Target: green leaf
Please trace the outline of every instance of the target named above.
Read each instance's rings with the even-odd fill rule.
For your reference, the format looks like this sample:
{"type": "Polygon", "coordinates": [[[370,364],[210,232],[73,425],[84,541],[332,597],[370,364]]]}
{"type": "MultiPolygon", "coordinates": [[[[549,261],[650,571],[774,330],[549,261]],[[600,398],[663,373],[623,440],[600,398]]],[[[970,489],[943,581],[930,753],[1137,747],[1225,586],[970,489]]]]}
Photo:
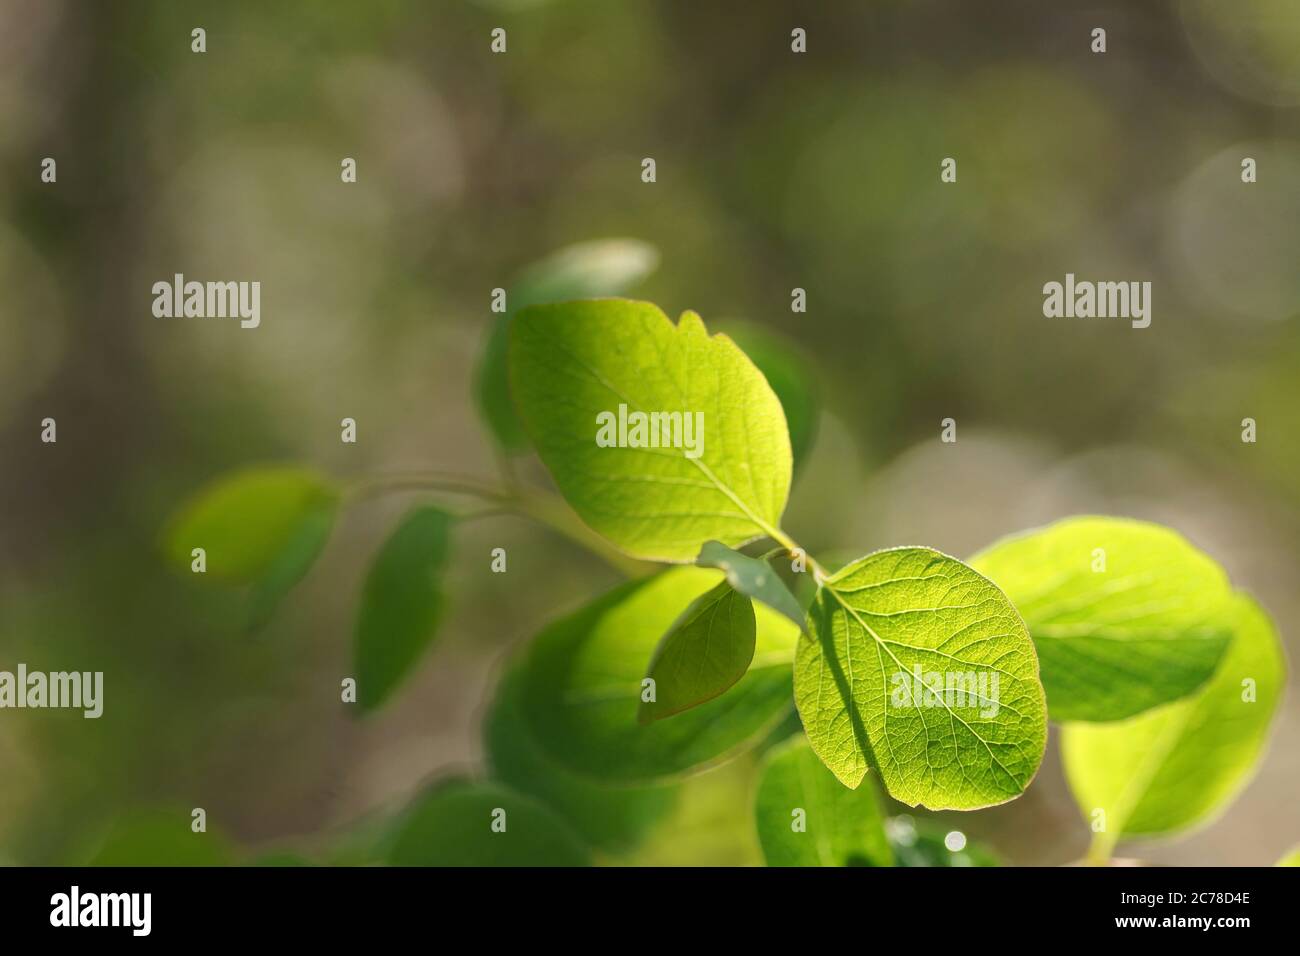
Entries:
{"type": "Polygon", "coordinates": [[[1228,646],[1230,634],[1215,612],[1231,599],[1231,586],[1219,565],[1175,532],[1151,523],[1104,517],[1078,517],[1001,541],[971,559],[971,566],[997,583],[1013,601],[1029,628],[1038,651],[1051,717],[1059,721],[1106,721],[1125,718],[1192,693],[1209,679],[1228,646]]]}
{"type": "Polygon", "coordinates": [[[698,566],[718,568],[724,572],[731,587],[753,599],[757,600],[785,616],[802,629],[805,622],[805,611],[771,566],[764,561],[747,556],[716,541],[709,541],[704,544],[695,562],[698,566]]]}
{"type": "Polygon", "coordinates": [[[190,813],[178,810],[150,810],[135,813],[115,821],[88,865],[125,867],[146,866],[208,867],[229,865],[233,860],[233,849],[218,831],[193,832],[190,813]]]}
{"type": "Polygon", "coordinates": [[[288,592],[302,580],[314,564],[323,550],[335,523],[338,511],[338,499],[331,499],[305,513],[298,527],[268,568],[253,585],[249,603],[248,628],[252,630],[262,627],[272,616],[288,592]]]}
{"type": "Polygon", "coordinates": [[[507,289],[507,311],[499,316],[490,329],[475,377],[474,390],[480,412],[499,445],[505,450],[515,452],[526,449],[527,439],[511,401],[507,360],[510,324],[514,314],[524,307],[542,303],[623,294],[656,270],[659,260],[658,250],[650,244],[634,239],[605,239],[582,242],[561,249],[526,268],[507,289]]]}
{"type": "Polygon", "coordinates": [[[693,312],[684,313],[676,326],[654,304],[624,300],[601,300],[532,307],[516,316],[509,359],[515,399],[526,428],[561,492],[587,524],[630,555],[646,559],[681,562],[693,560],[702,542],[711,538],[733,547],[760,536],[777,534],[791,480],[791,451],[782,407],[764,378],[739,348],[725,336],[709,336],[701,319],[693,312]],[[681,429],[670,429],[668,447],[663,447],[663,427],[635,429],[635,415],[677,414],[681,429]],[[623,421],[626,412],[628,427],[602,428],[604,415],[623,421]],[[617,443],[610,448],[597,444],[598,431],[617,443]],[[652,436],[662,447],[630,447],[632,441],[650,443],[652,436]]]}
{"type": "Polygon", "coordinates": [[[1285,685],[1285,663],[1274,627],[1265,612],[1250,598],[1240,593],[1221,613],[1234,636],[1226,655],[1209,683],[1196,695],[1123,721],[1102,724],[1074,723],[1064,726],[1061,743],[1066,776],[1085,817],[1092,823],[1096,809],[1105,812],[1105,831],[1094,835],[1094,855],[1105,858],[1122,837],[1163,835],[1208,821],[1228,805],[1248,782],[1262,754],[1285,685]]]}
{"type": "Polygon", "coordinates": [[[686,566],[618,587],[576,613],[547,627],[527,648],[520,700],[523,716],[539,749],[550,759],[573,772],[613,784],[641,784],[665,780],[717,764],[753,744],[780,719],[790,702],[791,666],[796,628],[767,608],[756,607],[755,657],[746,675],[725,694],[670,719],[642,725],[638,720],[645,664],[681,608],[722,580],[719,572],[686,566]]]}
{"type": "Polygon", "coordinates": [[[1008,801],[1024,791],[1040,766],[1046,742],[1046,709],[1032,641],[1017,612],[1001,591],[962,562],[927,548],[901,548],[878,552],[854,562],[827,579],[809,611],[809,631],[799,642],[795,667],[795,699],[813,750],[847,787],[858,787],[870,765],[895,800],[936,809],[975,809],[1008,801]]]}
{"type": "Polygon", "coordinates": [[[763,374],[780,401],[788,424],[794,469],[796,474],[815,442],[822,401],[817,374],[812,364],[794,343],[768,329],[748,323],[728,322],[722,330],[732,338],[763,374]]]}
{"type": "Polygon", "coordinates": [[[356,630],[354,652],[359,706],[369,712],[384,702],[409,673],[432,641],[445,604],[440,581],[448,553],[450,517],[437,507],[424,506],[409,513],[383,545],[369,571],[363,588],[356,630]]]}
{"type": "Polygon", "coordinates": [[[195,495],[175,514],[162,538],[167,559],[186,572],[191,570],[192,548],[205,549],[207,574],[211,577],[239,584],[251,584],[273,568],[301,531],[305,522],[334,507],[339,495],[332,485],[314,472],[296,467],[259,467],[236,472],[214,481],[195,495]]]}
{"type": "Polygon", "coordinates": [[[454,779],[440,782],[415,801],[401,825],[389,851],[388,862],[396,866],[582,866],[589,864],[588,852],[576,835],[553,813],[535,801],[495,783],[454,779]]]}
{"type": "Polygon", "coordinates": [[[647,669],[647,677],[654,682],[654,700],[649,700],[643,695],[638,714],[640,723],[647,723],[677,714],[721,695],[744,676],[754,655],[755,641],[755,615],[751,601],[724,581],[691,603],[670,627],[657,646],[647,669]]]}
{"type": "Polygon", "coordinates": [[[567,771],[548,759],[534,744],[527,721],[523,719],[519,701],[523,674],[517,665],[510,667],[500,681],[485,727],[485,747],[492,777],[548,806],[566,821],[587,843],[614,852],[626,852],[639,844],[651,827],[665,816],[675,803],[676,787],[605,787],[567,771]]]}
{"type": "Polygon", "coordinates": [[[756,795],[756,823],[760,843],[768,866],[891,866],[894,860],[883,825],[883,818],[874,786],[867,784],[854,790],[844,787],[815,755],[803,734],[770,752],[764,763],[756,795]]]}
{"type": "Polygon", "coordinates": [[[1289,867],[1300,867],[1300,846],[1297,846],[1275,864],[1276,866],[1289,867]]]}

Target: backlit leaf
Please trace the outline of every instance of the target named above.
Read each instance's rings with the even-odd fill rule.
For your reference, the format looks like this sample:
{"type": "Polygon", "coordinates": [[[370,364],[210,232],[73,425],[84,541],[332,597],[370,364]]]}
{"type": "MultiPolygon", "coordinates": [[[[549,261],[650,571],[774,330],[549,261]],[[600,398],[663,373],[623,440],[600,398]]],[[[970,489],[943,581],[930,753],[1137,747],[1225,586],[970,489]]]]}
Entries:
{"type": "Polygon", "coordinates": [[[1154,524],[1118,518],[1083,517],[1067,519],[1042,529],[1004,539],[971,559],[971,566],[994,581],[1010,597],[1029,628],[1037,648],[1051,717],[1060,721],[1106,721],[1127,717],[1192,693],[1209,679],[1228,646],[1230,635],[1217,610],[1231,599],[1231,586],[1219,565],[1175,532],[1154,524]]]}
{"type": "Polygon", "coordinates": [[[792,478],[790,443],[780,402],[753,363],[726,336],[710,336],[696,313],[685,312],[676,326],[654,304],[611,299],[538,306],[522,311],[514,322],[510,359],[513,394],[529,435],[563,495],[587,524],[626,552],[640,558],[680,562],[693,560],[704,540],[717,539],[730,548],[777,530],[792,478]]]}
{"type": "Polygon", "coordinates": [[[825,581],[809,612],[809,633],[800,638],[795,667],[795,699],[813,750],[847,787],[857,787],[869,768],[876,770],[890,795],[901,802],[937,809],[974,809],[1004,802],[1021,794],[1039,768],[1046,742],[1046,711],[1033,645],[1018,614],[1001,591],[962,562],[927,548],[901,548],[874,553],[845,567],[825,581]]]}
{"type": "Polygon", "coordinates": [[[719,696],[744,676],[754,655],[755,637],[755,616],[751,601],[724,581],[692,602],[661,639],[648,666],[647,677],[655,682],[654,700],[642,700],[638,714],[639,722],[646,723],[674,715],[719,696]]]}
{"type": "Polygon", "coordinates": [[[1285,686],[1285,663],[1275,629],[1267,614],[1250,598],[1240,593],[1220,612],[1234,637],[1213,678],[1195,695],[1116,723],[1069,723],[1063,729],[1061,747],[1067,777],[1084,817],[1093,823],[1097,810],[1103,811],[1105,830],[1094,835],[1095,855],[1105,857],[1120,839],[1130,836],[1153,836],[1179,831],[1204,822],[1221,812],[1249,781],[1259,761],[1285,686]]]}

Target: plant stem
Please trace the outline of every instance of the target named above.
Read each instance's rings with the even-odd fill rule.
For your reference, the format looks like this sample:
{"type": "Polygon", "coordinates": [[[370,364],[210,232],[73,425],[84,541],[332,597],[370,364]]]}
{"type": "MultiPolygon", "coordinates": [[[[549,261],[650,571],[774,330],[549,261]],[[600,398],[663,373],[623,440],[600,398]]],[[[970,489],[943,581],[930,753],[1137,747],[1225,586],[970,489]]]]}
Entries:
{"type": "Polygon", "coordinates": [[[357,481],[344,492],[349,499],[363,499],[390,492],[411,491],[433,491],[474,497],[498,503],[505,501],[510,497],[504,490],[475,477],[442,472],[430,471],[371,476],[357,481]]]}
{"type": "Polygon", "coordinates": [[[789,554],[797,551],[803,554],[809,564],[813,568],[814,578],[819,585],[824,583],[829,576],[823,567],[804,549],[780,528],[768,529],[768,534],[784,548],[789,554]]]}
{"type": "Polygon", "coordinates": [[[629,577],[641,577],[650,572],[654,566],[623,554],[586,526],[557,497],[524,490],[508,490],[471,476],[432,471],[373,476],[360,480],[347,489],[346,496],[352,500],[361,500],[390,492],[429,491],[473,497],[488,503],[491,507],[475,515],[480,516],[497,513],[509,513],[529,518],[568,538],[598,556],[629,577]]]}

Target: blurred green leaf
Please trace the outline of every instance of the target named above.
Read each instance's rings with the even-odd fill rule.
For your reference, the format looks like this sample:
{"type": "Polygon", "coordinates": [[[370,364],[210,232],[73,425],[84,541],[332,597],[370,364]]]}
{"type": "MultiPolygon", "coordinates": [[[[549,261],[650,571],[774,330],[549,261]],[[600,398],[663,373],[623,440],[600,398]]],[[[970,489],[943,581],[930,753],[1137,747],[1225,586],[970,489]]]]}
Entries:
{"type": "Polygon", "coordinates": [[[400,826],[389,854],[388,863],[397,866],[583,866],[589,863],[589,854],[576,835],[553,813],[535,801],[496,783],[454,779],[440,782],[414,801],[400,826]]]}
{"type": "Polygon", "coordinates": [[[852,790],[840,783],[811,749],[803,733],[768,754],[761,773],[755,801],[756,824],[760,843],[768,866],[891,866],[894,858],[884,830],[883,817],[874,785],[869,781],[852,790]]]}
{"type": "Polygon", "coordinates": [[[1021,794],[1039,769],[1046,743],[1046,708],[1032,641],[1016,610],[1001,591],[959,560],[926,548],[899,548],[877,552],[850,564],[826,580],[808,613],[809,631],[800,639],[795,668],[795,699],[813,750],[846,786],[857,787],[871,766],[895,800],[936,809],[975,809],[1005,802],[1021,794]]]}
{"type": "Polygon", "coordinates": [[[509,326],[515,313],[531,305],[587,298],[622,295],[656,270],[659,260],[658,250],[650,244],[634,239],[604,239],[583,242],[565,247],[527,267],[507,289],[507,311],[499,315],[489,330],[475,375],[474,392],[480,412],[499,445],[506,451],[519,452],[527,447],[527,437],[518,419],[510,394],[508,368],[509,326]]]}
{"type": "Polygon", "coordinates": [[[1223,809],[1245,786],[1257,766],[1284,689],[1286,663],[1271,619],[1251,598],[1240,593],[1221,614],[1234,635],[1228,651],[1210,682],[1197,694],[1117,723],[1068,723],[1063,730],[1061,743],[1066,775],[1082,813],[1092,824],[1096,810],[1104,811],[1105,830],[1094,834],[1094,856],[1107,858],[1118,840],[1128,836],[1155,836],[1178,831],[1205,821],[1223,809]]]}
{"type": "Polygon", "coordinates": [[[330,499],[304,514],[298,527],[264,573],[254,583],[251,591],[248,615],[249,630],[260,628],[269,620],[288,592],[302,580],[314,564],[325,547],[336,520],[338,511],[338,499],[330,499]]]}
{"type": "Polygon", "coordinates": [[[638,722],[648,723],[680,713],[721,695],[743,677],[754,655],[755,641],[755,615],[751,600],[724,581],[692,602],[673,623],[658,643],[647,669],[647,677],[654,682],[654,700],[648,700],[643,694],[638,712],[638,722]]]}
{"type": "Polygon", "coordinates": [[[761,326],[748,323],[728,322],[720,330],[732,338],[764,375],[782,405],[788,425],[795,475],[815,442],[822,401],[818,373],[812,363],[795,344],[785,337],[761,326]]]}
{"type": "Polygon", "coordinates": [[[720,572],[685,566],[618,587],[572,615],[550,625],[530,644],[525,659],[520,701],[523,716],[541,752],[573,772],[614,784],[651,783],[715,765],[754,743],[783,716],[790,703],[792,655],[796,628],[766,607],[755,608],[756,634],[754,659],[746,675],[725,694],[673,718],[642,726],[638,721],[644,665],[682,607],[721,581],[720,572]]]}
{"type": "Polygon", "coordinates": [[[423,506],[407,514],[381,548],[365,579],[356,628],[354,654],[359,706],[368,712],[380,706],[407,676],[433,639],[445,604],[441,579],[449,548],[451,518],[437,507],[423,506]]]}
{"type": "Polygon", "coordinates": [[[1231,632],[1216,611],[1232,598],[1230,583],[1219,565],[1171,529],[1143,522],[1109,517],[1077,517],[1002,540],[971,559],[971,566],[998,584],[1014,602],[1036,644],[1051,717],[1059,721],[1106,721],[1124,718],[1190,694],[1208,680],[1228,647],[1231,632]]]}
{"type": "Polygon", "coordinates": [[[772,567],[765,561],[747,556],[716,541],[708,541],[702,547],[695,563],[699,566],[721,569],[726,575],[728,584],[737,591],[764,604],[787,617],[802,630],[805,623],[805,611],[772,567]]]}
{"type": "MultiPolygon", "coordinates": [[[[511,374],[516,403],[534,444],[568,502],[589,526],[631,555],[649,560],[690,561],[709,537],[732,546],[775,532],[784,510],[791,480],[790,444],[780,403],[758,370],[728,337],[710,336],[698,315],[686,311],[675,326],[654,304],[624,300],[601,300],[532,307],[519,314],[512,329],[511,374]],[[600,415],[620,416],[620,405],[628,414],[679,413],[686,420],[704,419],[694,448],[620,447],[602,447],[595,442],[600,415]]],[[[660,437],[657,429],[647,428],[645,438],[660,437]]],[[[684,446],[685,428],[674,438],[684,446]]]]}
{"type": "Polygon", "coordinates": [[[92,866],[224,866],[233,863],[234,851],[222,835],[210,829],[206,832],[193,832],[191,814],[181,811],[158,810],[138,813],[122,818],[113,824],[100,847],[88,863],[92,866]]]}
{"type": "Polygon", "coordinates": [[[1291,867],[1300,867],[1300,845],[1293,849],[1275,864],[1276,866],[1291,867]]]}
{"type": "Polygon", "coordinates": [[[676,787],[665,786],[645,788],[627,787],[605,787],[564,770],[539,751],[531,739],[528,722],[523,718],[518,701],[523,679],[518,665],[512,665],[502,677],[484,727],[488,765],[493,777],[555,810],[589,844],[615,853],[633,849],[656,822],[665,816],[675,803],[676,787]]]}
{"type": "Polygon", "coordinates": [[[207,575],[238,584],[252,584],[269,572],[285,580],[284,554],[298,542],[305,523],[319,522],[323,513],[332,513],[339,494],[327,480],[310,470],[294,467],[257,467],[223,476],[198,492],[174,517],[162,537],[166,555],[175,566],[188,572],[191,568],[193,548],[205,549],[207,575]]]}

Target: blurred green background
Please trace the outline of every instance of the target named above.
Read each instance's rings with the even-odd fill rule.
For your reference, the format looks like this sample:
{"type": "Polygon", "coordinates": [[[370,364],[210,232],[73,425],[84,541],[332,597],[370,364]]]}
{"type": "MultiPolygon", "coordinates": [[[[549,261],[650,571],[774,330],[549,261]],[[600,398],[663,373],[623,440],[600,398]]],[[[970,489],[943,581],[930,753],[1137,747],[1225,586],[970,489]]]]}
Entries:
{"type": "MultiPolygon", "coordinates": [[[[105,715],[95,722],[68,711],[0,711],[0,862],[59,863],[87,860],[116,820],[199,807],[241,854],[317,853],[409,799],[427,779],[481,765],[480,724],[506,651],[618,578],[599,558],[511,517],[459,528],[447,585],[453,604],[436,646],[392,703],[363,722],[338,700],[367,559],[411,499],[381,498],[347,512],[319,564],[262,634],[241,632],[241,600],[164,568],[157,533],[177,504],[213,475],[251,461],[303,461],[343,478],[424,468],[493,475],[495,454],[472,405],[473,369],[492,318],[488,295],[533,260],[578,240],[629,236],[657,246],[661,265],[635,292],[674,314],[691,307],[711,323],[742,318],[790,338],[816,369],[826,408],[785,524],[814,553],[862,554],[885,545],[924,544],[964,557],[1004,534],[1081,511],[1132,515],[1171,524],[1217,558],[1276,618],[1293,661],[1300,657],[1300,268],[1300,6],[1287,0],[1045,4],[1030,2],[715,3],[578,0],[471,2],[0,2],[0,666],[105,671],[105,715]],[[178,271],[192,278],[262,281],[262,326],[153,318],[151,284],[178,271]],[[1153,283],[1153,323],[1044,319],[1040,287],[1067,274],[1153,283]],[[487,573],[491,548],[508,549],[510,573],[487,573]],[[358,444],[339,443],[341,418],[358,420],[358,444]],[[1108,53],[1089,52],[1092,27],[1108,29],[1108,53]],[[790,53],[791,28],[808,30],[808,54],[790,53]],[[58,184],[39,181],[43,157],[58,159],[58,184]],[[1243,156],[1258,160],[1259,183],[1240,182],[1243,156]],[[508,53],[490,54],[489,32],[508,30],[508,53]],[[45,416],[58,419],[58,444],[38,440],[45,416]],[[939,162],[957,158],[958,183],[940,183],[939,162]],[[340,183],[342,157],[357,159],[358,183],[340,183]],[[959,423],[955,446],[937,440],[944,417],[959,423]],[[808,313],[790,312],[791,288],[807,289],[808,313]],[[1258,420],[1258,443],[1240,442],[1242,418],[1258,420]],[[195,26],[207,29],[207,54],[189,50],[195,26]],[[657,159],[657,183],[639,180],[645,156],[657,159]]],[[[1269,864],[1300,839],[1300,701],[1292,689],[1255,782],[1219,821],[1191,836],[1134,851],[1158,863],[1269,864]]],[[[632,860],[660,863],[757,863],[751,818],[752,758],[689,781],[671,815],[632,860]]],[[[999,809],[944,817],[1013,863],[1064,863],[1080,858],[1089,834],[1066,790],[1054,745],[1026,796],[999,809]]]]}

